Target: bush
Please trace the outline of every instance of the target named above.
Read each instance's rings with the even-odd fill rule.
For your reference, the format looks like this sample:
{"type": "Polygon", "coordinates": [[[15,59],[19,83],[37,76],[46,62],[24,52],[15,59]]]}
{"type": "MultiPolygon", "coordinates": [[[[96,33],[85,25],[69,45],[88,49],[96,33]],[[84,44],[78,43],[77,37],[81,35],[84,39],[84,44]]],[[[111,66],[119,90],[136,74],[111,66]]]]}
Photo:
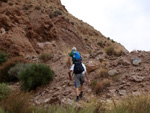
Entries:
{"type": "Polygon", "coordinates": [[[109,79],[105,79],[101,82],[97,82],[94,88],[94,92],[97,94],[100,94],[105,88],[106,90],[106,87],[110,86],[110,80],[109,79]]]}
{"type": "Polygon", "coordinates": [[[101,93],[103,90],[103,84],[99,82],[97,82],[95,87],[94,88],[94,92],[97,94],[101,93]]]}
{"type": "Polygon", "coordinates": [[[58,10],[57,10],[53,12],[55,13],[53,14],[58,15],[62,15],[62,12],[58,10]]]}
{"type": "Polygon", "coordinates": [[[35,8],[36,10],[40,10],[41,9],[40,6],[36,6],[35,8]]]}
{"type": "Polygon", "coordinates": [[[105,50],[107,55],[112,56],[110,55],[114,55],[115,52],[114,47],[107,47],[109,48],[105,48],[107,49],[105,50]]]}
{"type": "Polygon", "coordinates": [[[62,15],[62,12],[58,10],[55,11],[48,16],[51,18],[59,16],[57,15],[62,15]]]}
{"type": "Polygon", "coordinates": [[[102,69],[100,72],[100,77],[108,78],[107,77],[109,76],[108,71],[107,69],[102,69]]]}
{"type": "Polygon", "coordinates": [[[8,73],[8,72],[10,69],[11,68],[15,66],[16,64],[20,62],[25,63],[28,61],[21,57],[15,57],[13,58],[8,60],[7,62],[3,63],[2,67],[1,65],[0,68],[0,82],[13,82],[17,80],[17,78],[15,77],[10,77],[8,73]]]}
{"type": "Polygon", "coordinates": [[[2,109],[5,109],[3,110],[9,113],[33,113],[32,110],[33,112],[33,108],[31,105],[31,108],[29,103],[30,95],[26,93],[16,93],[18,94],[13,93],[9,96],[4,100],[3,100],[1,105],[2,109]]]}
{"type": "Polygon", "coordinates": [[[26,68],[26,70],[19,73],[19,79],[21,80],[22,84],[22,89],[26,91],[28,91],[33,90],[42,85],[44,85],[48,83],[49,81],[53,79],[54,72],[51,70],[49,66],[42,64],[34,64],[26,68]]]}
{"type": "Polygon", "coordinates": [[[103,87],[104,90],[105,88],[110,86],[111,80],[107,79],[105,79],[102,81],[103,87]]]}
{"type": "Polygon", "coordinates": [[[117,51],[114,53],[116,57],[117,55],[118,57],[122,55],[123,53],[123,51],[121,49],[120,51],[117,51]]]}
{"type": "Polygon", "coordinates": [[[15,79],[19,80],[19,74],[22,70],[23,71],[28,67],[32,65],[33,64],[26,63],[28,64],[21,63],[19,63],[14,66],[15,67],[10,68],[9,72],[8,70],[9,77],[13,78],[17,78],[15,79]]]}
{"type": "Polygon", "coordinates": [[[9,57],[8,54],[7,54],[3,52],[1,53],[0,54],[0,65],[8,60],[9,57]]]}
{"type": "Polygon", "coordinates": [[[4,99],[10,94],[11,90],[7,85],[8,84],[2,83],[0,85],[0,100],[3,100],[4,99]]]}
{"type": "Polygon", "coordinates": [[[44,53],[40,55],[39,58],[41,61],[45,63],[50,60],[53,56],[52,54],[48,53],[44,53]]]}

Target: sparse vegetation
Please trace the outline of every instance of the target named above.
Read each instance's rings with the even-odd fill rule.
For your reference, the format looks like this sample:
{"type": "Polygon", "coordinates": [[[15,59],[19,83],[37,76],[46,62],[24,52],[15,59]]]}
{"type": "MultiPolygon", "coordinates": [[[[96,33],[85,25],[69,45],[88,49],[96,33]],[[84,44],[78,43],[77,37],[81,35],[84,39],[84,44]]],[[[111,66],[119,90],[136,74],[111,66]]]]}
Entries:
{"type": "Polygon", "coordinates": [[[116,43],[115,42],[112,38],[112,43],[116,43]]]}
{"type": "Polygon", "coordinates": [[[98,45],[103,48],[104,48],[105,44],[106,43],[101,42],[98,42],[97,45],[98,45]]]}
{"type": "Polygon", "coordinates": [[[97,82],[94,88],[94,92],[97,94],[101,93],[103,91],[103,87],[104,87],[102,83],[98,82],[97,82]]]}
{"type": "Polygon", "coordinates": [[[50,59],[54,56],[50,53],[44,53],[40,55],[39,58],[43,63],[45,63],[50,60],[52,60],[50,59]]]}
{"type": "Polygon", "coordinates": [[[35,7],[36,10],[40,10],[42,8],[38,5],[36,6],[35,7]]]}
{"type": "Polygon", "coordinates": [[[150,96],[148,95],[142,95],[140,96],[132,96],[125,99],[119,104],[116,105],[114,102],[115,107],[114,105],[114,109],[111,110],[107,113],[150,113],[150,96]]]}
{"type": "Polygon", "coordinates": [[[4,99],[10,94],[11,90],[8,86],[8,85],[4,83],[0,83],[0,101],[4,99]]]}
{"type": "Polygon", "coordinates": [[[62,12],[58,10],[57,10],[53,12],[55,13],[53,14],[58,15],[62,15],[62,12]]]}
{"type": "Polygon", "coordinates": [[[63,14],[62,13],[62,12],[58,10],[56,10],[48,16],[51,18],[56,17],[63,14]]]}
{"type": "Polygon", "coordinates": [[[110,80],[109,79],[105,79],[101,82],[97,82],[94,88],[94,92],[97,94],[99,94],[105,89],[110,86],[110,80]]]}
{"type": "Polygon", "coordinates": [[[33,113],[32,110],[33,112],[33,108],[29,103],[30,94],[24,93],[19,93],[15,94],[17,93],[12,93],[11,95],[6,98],[6,99],[1,102],[1,106],[3,110],[7,113],[33,113]]]}
{"type": "Polygon", "coordinates": [[[84,107],[80,108],[68,105],[51,105],[47,108],[43,107],[44,106],[39,107],[35,107],[29,103],[29,102],[31,95],[28,93],[22,93],[18,92],[20,93],[13,93],[7,97],[7,98],[0,102],[0,107],[1,105],[0,112],[1,113],[150,113],[150,96],[148,95],[135,96],[131,96],[125,99],[117,101],[113,101],[114,105],[115,106],[105,103],[107,102],[102,102],[92,99],[88,105],[88,103],[82,106],[84,107]],[[109,107],[107,106],[109,105],[109,107]]]}
{"type": "Polygon", "coordinates": [[[110,40],[110,37],[107,37],[108,40],[110,40]]]}
{"type": "Polygon", "coordinates": [[[97,82],[95,79],[94,81],[92,81],[90,85],[91,85],[92,89],[93,88],[96,86],[97,82]]]}
{"type": "Polygon", "coordinates": [[[3,109],[1,107],[0,109],[0,113],[5,113],[3,109]]]}
{"type": "Polygon", "coordinates": [[[106,69],[101,69],[100,72],[100,77],[107,78],[109,77],[108,70],[106,69]]]}
{"type": "Polygon", "coordinates": [[[110,86],[111,80],[107,79],[104,79],[102,82],[103,86],[104,90],[105,88],[110,86]]]}
{"type": "Polygon", "coordinates": [[[9,56],[9,55],[4,52],[1,52],[0,55],[0,65],[2,65],[2,63],[6,62],[8,60],[9,56]]]}
{"type": "Polygon", "coordinates": [[[114,55],[115,52],[114,47],[109,47],[105,49],[107,55],[110,55],[108,56],[114,55]]]}
{"type": "Polygon", "coordinates": [[[19,73],[19,78],[22,83],[22,89],[26,91],[34,90],[35,89],[40,86],[47,84],[49,81],[53,79],[54,72],[51,70],[49,66],[42,64],[32,64],[32,65],[27,67],[26,70],[19,73]]]}
{"type": "Polygon", "coordinates": [[[17,80],[18,79],[14,76],[9,77],[11,76],[9,76],[8,72],[10,69],[11,68],[15,66],[16,64],[20,62],[21,63],[25,63],[28,61],[21,57],[15,57],[10,59],[6,62],[2,64],[4,65],[0,66],[0,82],[12,82],[17,80]]]}

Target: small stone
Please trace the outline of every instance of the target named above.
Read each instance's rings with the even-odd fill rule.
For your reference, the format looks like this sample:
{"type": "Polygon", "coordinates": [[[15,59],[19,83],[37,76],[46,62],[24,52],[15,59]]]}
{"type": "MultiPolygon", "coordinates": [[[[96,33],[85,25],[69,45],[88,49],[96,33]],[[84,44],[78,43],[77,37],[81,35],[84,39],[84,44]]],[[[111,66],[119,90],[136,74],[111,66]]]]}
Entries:
{"type": "Polygon", "coordinates": [[[118,92],[120,96],[122,96],[126,95],[126,90],[119,90],[119,92],[118,92]]]}
{"type": "Polygon", "coordinates": [[[108,72],[109,76],[114,76],[118,74],[119,72],[117,70],[113,69],[114,70],[109,70],[108,72]]]}

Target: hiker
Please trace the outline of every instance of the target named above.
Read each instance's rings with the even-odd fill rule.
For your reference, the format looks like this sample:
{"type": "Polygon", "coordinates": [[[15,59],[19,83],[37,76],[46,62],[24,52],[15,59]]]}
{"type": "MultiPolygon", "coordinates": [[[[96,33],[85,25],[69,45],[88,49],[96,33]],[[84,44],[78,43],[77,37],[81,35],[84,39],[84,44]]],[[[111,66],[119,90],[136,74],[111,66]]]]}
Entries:
{"type": "Polygon", "coordinates": [[[73,47],[71,52],[69,54],[68,63],[67,61],[67,66],[70,67],[71,65],[71,57],[72,59],[72,63],[74,64],[75,61],[82,61],[81,55],[80,54],[77,50],[76,47],[73,47]]]}
{"type": "Polygon", "coordinates": [[[69,78],[72,82],[72,76],[71,75],[73,71],[74,75],[75,86],[76,96],[76,102],[78,102],[80,97],[81,99],[83,95],[83,86],[85,75],[88,83],[88,85],[90,85],[90,81],[88,77],[88,73],[87,73],[85,65],[79,61],[77,61],[75,62],[74,63],[70,69],[71,70],[67,73],[69,74],[69,78]],[[81,91],[80,92],[79,94],[79,87],[81,91]]]}

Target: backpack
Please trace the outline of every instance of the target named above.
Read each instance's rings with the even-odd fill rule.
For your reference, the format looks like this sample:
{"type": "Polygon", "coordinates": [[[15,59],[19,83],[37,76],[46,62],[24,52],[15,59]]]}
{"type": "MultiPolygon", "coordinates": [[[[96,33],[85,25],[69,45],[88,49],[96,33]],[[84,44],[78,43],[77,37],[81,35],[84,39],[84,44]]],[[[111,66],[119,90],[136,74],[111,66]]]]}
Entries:
{"type": "Polygon", "coordinates": [[[74,61],[81,61],[81,57],[78,51],[72,51],[73,53],[73,58],[72,56],[73,60],[74,61]]]}
{"type": "Polygon", "coordinates": [[[84,67],[83,67],[81,62],[80,61],[78,62],[74,62],[74,73],[76,74],[80,74],[84,71],[84,67]]]}

